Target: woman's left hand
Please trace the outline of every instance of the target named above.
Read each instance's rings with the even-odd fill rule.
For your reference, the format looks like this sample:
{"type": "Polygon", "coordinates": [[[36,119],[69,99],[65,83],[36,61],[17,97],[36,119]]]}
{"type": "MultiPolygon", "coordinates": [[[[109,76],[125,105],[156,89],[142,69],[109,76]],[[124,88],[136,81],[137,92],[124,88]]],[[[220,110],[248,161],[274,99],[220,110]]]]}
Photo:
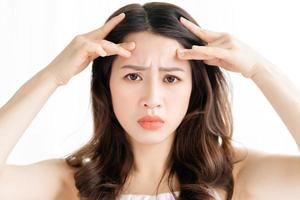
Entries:
{"type": "Polygon", "coordinates": [[[251,78],[258,70],[259,64],[266,61],[262,56],[257,53],[248,46],[237,39],[231,35],[227,33],[216,32],[205,30],[201,28],[195,24],[182,17],[181,16],[180,20],[183,25],[194,34],[204,41],[208,44],[205,46],[192,45],[192,49],[177,49],[178,58],[183,59],[188,59],[203,60],[204,63],[211,65],[218,66],[230,71],[235,72],[241,73],[244,77],[251,78]]]}

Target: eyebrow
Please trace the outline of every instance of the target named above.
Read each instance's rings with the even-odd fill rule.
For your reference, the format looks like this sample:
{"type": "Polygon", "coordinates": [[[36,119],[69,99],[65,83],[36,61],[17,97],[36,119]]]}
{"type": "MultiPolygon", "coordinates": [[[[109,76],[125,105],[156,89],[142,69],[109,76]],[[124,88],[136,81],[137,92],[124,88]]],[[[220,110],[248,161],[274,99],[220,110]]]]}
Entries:
{"type": "MultiPolygon", "coordinates": [[[[144,71],[150,67],[146,67],[134,65],[125,65],[120,68],[122,69],[127,69],[125,68],[132,69],[133,69],[137,71],[144,71]]],[[[186,72],[182,69],[177,67],[159,67],[159,71],[164,71],[168,72],[175,71],[179,71],[186,72]]]]}

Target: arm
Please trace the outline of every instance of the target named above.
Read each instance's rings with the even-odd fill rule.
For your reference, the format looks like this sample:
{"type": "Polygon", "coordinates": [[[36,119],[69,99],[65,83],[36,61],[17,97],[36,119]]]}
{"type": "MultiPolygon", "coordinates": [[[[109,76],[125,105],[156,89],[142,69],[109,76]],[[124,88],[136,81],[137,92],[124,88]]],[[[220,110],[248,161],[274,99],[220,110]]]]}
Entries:
{"type": "MultiPolygon", "coordinates": [[[[285,124],[293,136],[300,151],[300,126],[298,123],[300,116],[300,95],[298,90],[279,69],[257,53],[250,47],[229,34],[205,30],[200,28],[188,20],[181,19],[182,24],[188,29],[200,38],[206,41],[209,45],[203,46],[194,45],[191,49],[178,49],[178,58],[187,60],[194,59],[198,59],[209,65],[221,67],[229,71],[241,73],[244,77],[251,78],[270,102],[285,124]]],[[[263,152],[250,149],[240,168],[235,183],[235,192],[234,199],[244,199],[242,200],[253,199],[257,200],[264,199],[285,199],[296,200],[300,199],[300,156],[282,155],[278,155],[268,154],[263,152]]]]}
{"type": "Polygon", "coordinates": [[[271,104],[278,114],[292,135],[296,142],[300,152],[300,125],[299,121],[300,117],[300,93],[299,89],[274,65],[267,61],[256,65],[258,66],[255,74],[251,78],[271,104]]]}
{"type": "MultiPolygon", "coordinates": [[[[267,153],[253,150],[249,150],[249,154],[244,162],[245,166],[241,169],[237,184],[244,185],[244,194],[248,194],[247,199],[295,199],[295,200],[300,198],[300,159],[299,155],[294,156],[290,155],[268,154],[267,153]]],[[[256,71],[251,78],[271,104],[289,130],[296,142],[300,151],[300,127],[299,123],[300,115],[300,93],[298,88],[274,65],[268,61],[257,64],[256,71]]]]}
{"type": "Polygon", "coordinates": [[[45,69],[40,71],[35,75],[20,88],[14,95],[0,110],[0,166],[4,166],[7,158],[14,147],[26,129],[45,103],[50,96],[56,89],[58,86],[54,77],[45,69]]]}
{"type": "Polygon", "coordinates": [[[45,68],[39,72],[30,80],[23,85],[16,93],[0,110],[0,169],[4,166],[7,158],[9,154],[31,122],[50,96],[56,89],[60,85],[66,85],[71,78],[85,69],[91,61],[100,56],[120,55],[128,58],[131,54],[130,50],[133,50],[135,47],[134,43],[130,42],[115,44],[109,41],[104,40],[108,33],[120,22],[124,19],[125,15],[123,14],[112,18],[103,26],[95,30],[88,33],[76,36],[54,60],[45,68]]]}
{"type": "Polygon", "coordinates": [[[0,199],[75,199],[76,191],[74,184],[71,180],[73,179],[73,172],[66,163],[64,159],[55,159],[42,161],[28,165],[6,165],[5,162],[10,152],[16,144],[23,133],[40,110],[52,93],[61,85],[65,85],[74,76],[86,68],[92,60],[99,56],[120,55],[128,58],[131,54],[130,50],[134,49],[134,43],[130,42],[117,44],[104,40],[107,34],[124,18],[124,14],[109,20],[104,26],[86,34],[76,36],[66,48],[45,68],[39,72],[23,85],[16,93],[0,110],[0,199]]]}
{"type": "Polygon", "coordinates": [[[193,45],[192,49],[178,49],[178,58],[187,60],[192,59],[198,59],[209,65],[218,66],[223,68],[229,71],[241,73],[244,77],[251,78],[261,90],[265,96],[279,115],[295,139],[300,151],[300,124],[296,122],[300,119],[300,91],[292,83],[277,67],[272,64],[262,56],[253,50],[252,48],[228,33],[222,33],[205,30],[201,28],[189,21],[182,18],[180,19],[184,26],[200,38],[208,43],[208,45],[204,46],[193,45]]]}

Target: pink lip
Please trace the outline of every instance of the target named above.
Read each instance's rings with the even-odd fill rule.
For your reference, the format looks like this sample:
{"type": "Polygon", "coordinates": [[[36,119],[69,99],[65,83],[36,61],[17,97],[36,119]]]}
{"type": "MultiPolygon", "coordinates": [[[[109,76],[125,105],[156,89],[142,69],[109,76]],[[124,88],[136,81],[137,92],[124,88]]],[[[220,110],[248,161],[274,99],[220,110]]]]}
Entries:
{"type": "Polygon", "coordinates": [[[138,122],[144,129],[151,130],[155,130],[161,128],[163,126],[164,122],[160,117],[156,116],[152,116],[146,115],[148,116],[145,116],[139,119],[138,122]]]}
{"type": "Polygon", "coordinates": [[[163,122],[161,123],[165,122],[158,116],[152,116],[146,115],[148,116],[145,116],[139,119],[138,122],[146,122],[144,121],[149,122],[163,122]]]}

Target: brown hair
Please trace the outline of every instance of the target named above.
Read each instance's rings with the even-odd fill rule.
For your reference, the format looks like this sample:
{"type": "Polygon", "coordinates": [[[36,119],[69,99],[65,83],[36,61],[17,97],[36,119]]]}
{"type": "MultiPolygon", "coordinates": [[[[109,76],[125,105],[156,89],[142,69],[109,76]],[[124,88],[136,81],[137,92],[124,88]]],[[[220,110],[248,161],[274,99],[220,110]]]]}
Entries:
{"type": "MultiPolygon", "coordinates": [[[[168,185],[174,196],[174,190],[171,183],[176,174],[180,185],[180,196],[175,199],[209,200],[213,198],[210,192],[212,188],[220,188],[226,191],[227,200],[231,199],[233,194],[234,182],[232,173],[234,161],[234,151],[231,142],[233,127],[232,116],[229,95],[230,89],[224,73],[216,66],[210,66],[199,60],[189,60],[192,71],[192,91],[187,113],[183,120],[176,130],[175,137],[168,159],[168,185]]],[[[124,130],[118,121],[113,111],[109,82],[112,64],[116,56],[99,57],[93,61],[91,85],[92,105],[94,128],[93,136],[88,143],[66,158],[67,163],[75,169],[74,179],[81,198],[92,200],[115,199],[119,196],[133,166],[134,158],[130,144],[126,138],[124,130]]],[[[179,20],[181,16],[197,24],[195,20],[183,9],[175,5],[168,3],[153,2],[142,5],[138,4],[130,4],[123,7],[112,14],[107,21],[113,17],[123,12],[127,14],[125,18],[105,39],[119,44],[130,33],[145,31],[171,38],[176,40],[186,48],[190,48],[194,45],[205,45],[207,44],[182,26],[179,20]]]]}

